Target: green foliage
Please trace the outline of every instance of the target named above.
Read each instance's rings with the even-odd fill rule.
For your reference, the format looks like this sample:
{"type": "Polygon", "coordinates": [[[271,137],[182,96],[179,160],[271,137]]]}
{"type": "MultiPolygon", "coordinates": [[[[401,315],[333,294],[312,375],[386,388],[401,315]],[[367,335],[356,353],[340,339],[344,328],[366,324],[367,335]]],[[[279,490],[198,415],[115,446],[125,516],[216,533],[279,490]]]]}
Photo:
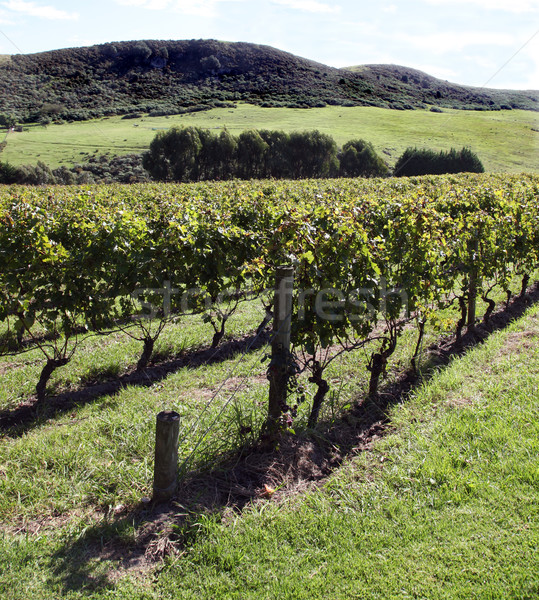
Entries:
{"type": "MultiPolygon", "coordinates": [[[[192,181],[212,179],[228,179],[236,177],[244,179],[282,178],[299,179],[333,177],[339,173],[339,162],[336,144],[332,137],[317,130],[311,131],[286,133],[282,131],[245,130],[236,139],[225,130],[218,136],[202,128],[189,127],[181,129],[175,127],[167,131],[158,133],[143,158],[143,165],[154,179],[162,181],[192,181]]],[[[387,174],[387,168],[371,147],[360,148],[360,153],[352,149],[347,152],[355,152],[356,164],[362,163],[363,173],[370,176],[387,174]]],[[[349,160],[349,171],[353,170],[349,160]]]]}
{"type": "Polygon", "coordinates": [[[19,170],[15,167],[7,162],[0,162],[0,184],[8,184],[17,183],[18,179],[19,170]]]}
{"type": "Polygon", "coordinates": [[[57,182],[50,168],[46,164],[40,161],[35,165],[24,165],[17,168],[17,177],[16,182],[21,184],[30,185],[38,185],[53,184],[57,182]]]}
{"type": "Polygon", "coordinates": [[[382,177],[387,175],[389,170],[383,161],[377,154],[372,144],[363,140],[349,140],[343,147],[340,156],[340,175],[346,177],[382,177]]]}
{"type": "Polygon", "coordinates": [[[17,122],[17,119],[13,116],[8,114],[0,113],[0,127],[10,128],[15,126],[17,122]]]}
{"type": "Polygon", "coordinates": [[[212,72],[216,72],[221,68],[221,64],[218,58],[214,55],[210,55],[210,56],[202,58],[200,61],[201,66],[203,70],[212,72]]]}
{"type": "MultiPolygon", "coordinates": [[[[263,168],[265,161],[265,156],[269,146],[263,139],[258,131],[252,130],[243,131],[238,137],[236,150],[237,170],[237,175],[241,178],[245,179],[256,178],[262,178],[263,174],[263,168]]],[[[228,177],[235,175],[233,170],[228,177]]]]}
{"type": "Polygon", "coordinates": [[[127,155],[111,157],[107,155],[93,156],[86,163],[69,168],[62,166],[52,170],[43,161],[38,161],[37,165],[24,165],[14,166],[7,163],[0,163],[0,183],[30,185],[50,185],[55,184],[66,185],[96,183],[110,183],[114,182],[133,183],[148,181],[148,176],[142,165],[142,157],[138,155],[127,155]]]}
{"type": "Polygon", "coordinates": [[[394,170],[395,176],[408,176],[467,172],[484,173],[484,168],[478,156],[468,148],[462,148],[459,152],[453,148],[447,152],[441,151],[438,153],[430,149],[407,148],[397,161],[394,170]]]}
{"type": "Polygon", "coordinates": [[[202,148],[201,134],[202,130],[191,127],[187,128],[174,128],[167,132],[159,132],[150,146],[149,152],[144,155],[143,165],[152,175],[155,179],[163,181],[196,181],[199,167],[198,159],[202,148]]]}
{"type": "MultiPolygon", "coordinates": [[[[401,180],[314,180],[297,183],[243,182],[87,188],[6,188],[0,195],[0,318],[11,332],[24,330],[27,338],[43,350],[48,362],[68,360],[74,351],[79,330],[99,332],[132,321],[144,305],[154,307],[154,322],[136,318],[129,335],[145,344],[146,362],[151,356],[151,349],[170,318],[179,318],[186,312],[201,312],[212,322],[208,310],[225,290],[234,289],[240,296],[249,288],[255,295],[271,287],[275,268],[282,264],[294,264],[298,289],[295,303],[293,343],[312,357],[313,376],[324,390],[322,374],[328,363],[318,359],[321,350],[340,344],[344,352],[369,345],[372,393],[402,332],[402,326],[411,319],[426,319],[456,292],[467,302],[469,290],[466,282],[471,276],[485,283],[479,294],[487,298],[492,289],[488,281],[506,290],[511,273],[529,274],[537,265],[539,242],[537,224],[539,206],[537,177],[462,175],[401,180]],[[34,332],[36,327],[54,334],[54,343],[44,345],[34,332]],[[167,285],[176,290],[165,303],[167,285]]],[[[203,148],[211,138],[195,137],[196,131],[186,132],[203,148]]],[[[189,169],[200,169],[198,162],[187,154],[189,169]]]]}
{"type": "Polygon", "coordinates": [[[288,147],[286,155],[291,164],[294,178],[306,178],[329,177],[334,176],[338,170],[337,147],[335,142],[332,137],[317,130],[306,132],[291,132],[288,147]]]}

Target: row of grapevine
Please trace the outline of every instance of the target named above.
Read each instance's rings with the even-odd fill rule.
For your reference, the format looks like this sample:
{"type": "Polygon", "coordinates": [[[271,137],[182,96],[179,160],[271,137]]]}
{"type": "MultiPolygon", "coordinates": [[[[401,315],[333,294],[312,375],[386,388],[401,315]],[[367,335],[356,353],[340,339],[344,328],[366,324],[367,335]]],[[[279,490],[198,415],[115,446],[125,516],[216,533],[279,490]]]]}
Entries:
{"type": "Polygon", "coordinates": [[[459,175],[390,180],[336,180],[289,182],[229,182],[182,185],[160,184],[121,186],[28,188],[12,186],[0,189],[0,319],[5,329],[0,351],[11,352],[30,346],[40,348],[46,360],[36,393],[42,401],[51,372],[69,361],[82,337],[122,328],[144,346],[138,366],[142,370],[149,362],[155,341],[168,322],[188,312],[199,312],[215,327],[214,346],[220,341],[228,315],[238,302],[271,287],[275,265],[292,263],[296,269],[296,297],[292,340],[318,388],[311,418],[313,424],[328,387],[322,373],[336,352],[324,353],[324,349],[351,350],[374,342],[369,362],[372,394],[407,318],[423,323],[431,311],[447,304],[456,294],[465,307],[471,274],[481,285],[479,292],[487,300],[494,285],[505,289],[516,271],[525,278],[537,265],[539,242],[539,177],[530,175],[459,175]],[[231,310],[213,311],[224,290],[234,290],[231,310]],[[152,320],[138,318],[142,304],[153,309],[152,320]]]}

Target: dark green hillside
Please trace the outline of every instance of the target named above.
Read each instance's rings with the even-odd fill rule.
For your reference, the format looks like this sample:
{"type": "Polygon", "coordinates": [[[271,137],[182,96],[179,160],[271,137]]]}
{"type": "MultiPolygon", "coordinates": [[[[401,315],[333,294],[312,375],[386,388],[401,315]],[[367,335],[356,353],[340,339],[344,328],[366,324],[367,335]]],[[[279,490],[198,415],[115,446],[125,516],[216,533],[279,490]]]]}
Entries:
{"type": "MultiPolygon", "coordinates": [[[[420,99],[425,103],[460,109],[489,110],[521,108],[527,110],[539,110],[539,92],[535,90],[518,91],[514,90],[501,90],[490,88],[466,86],[460,85],[436,78],[416,69],[396,65],[378,64],[349,67],[348,70],[359,74],[364,80],[378,90],[385,90],[385,95],[396,94],[402,94],[403,98],[412,97],[420,99]]],[[[379,96],[385,97],[382,91],[379,96]]]]}
{"type": "Polygon", "coordinates": [[[502,92],[495,90],[480,90],[449,84],[410,69],[388,66],[369,66],[350,69],[336,69],[266,46],[244,43],[230,43],[211,40],[157,41],[153,40],[112,43],[89,47],[66,49],[27,55],[15,55],[0,62],[0,112],[21,121],[82,120],[106,115],[150,112],[156,115],[201,110],[241,100],[263,106],[313,107],[326,105],[375,106],[399,109],[425,108],[435,106],[485,110],[506,107],[536,110],[539,103],[537,92],[502,92]]]}

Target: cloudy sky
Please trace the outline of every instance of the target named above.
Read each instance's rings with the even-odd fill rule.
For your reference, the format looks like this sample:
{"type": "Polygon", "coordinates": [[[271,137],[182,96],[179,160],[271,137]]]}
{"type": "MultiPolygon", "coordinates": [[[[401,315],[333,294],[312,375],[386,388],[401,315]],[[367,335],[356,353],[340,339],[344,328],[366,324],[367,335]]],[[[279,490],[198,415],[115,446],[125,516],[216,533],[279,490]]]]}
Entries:
{"type": "Polygon", "coordinates": [[[269,45],[336,67],[373,63],[392,63],[417,68],[443,79],[469,85],[519,89],[539,89],[539,0],[358,0],[150,0],[0,0],[0,54],[28,53],[114,41],[146,39],[190,39],[209,38],[231,41],[243,41],[269,45]]]}

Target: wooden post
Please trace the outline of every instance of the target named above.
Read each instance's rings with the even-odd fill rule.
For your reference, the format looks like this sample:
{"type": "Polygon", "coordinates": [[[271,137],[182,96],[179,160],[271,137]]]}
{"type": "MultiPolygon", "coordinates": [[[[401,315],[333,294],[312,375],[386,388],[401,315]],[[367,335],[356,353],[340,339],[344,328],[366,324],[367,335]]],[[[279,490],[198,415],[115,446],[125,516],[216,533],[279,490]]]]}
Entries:
{"type": "Polygon", "coordinates": [[[171,499],[176,492],[178,471],[178,441],[179,433],[180,415],[173,411],[163,411],[157,415],[156,422],[156,435],[153,490],[153,501],[165,501],[171,499]]]}
{"type": "MultiPolygon", "coordinates": [[[[476,308],[477,290],[479,282],[477,276],[477,270],[473,265],[469,275],[468,304],[468,313],[467,326],[468,330],[473,330],[475,326],[476,314],[476,308]]],[[[474,239],[470,241],[469,248],[472,259],[472,265],[475,261],[475,255],[477,254],[478,246],[478,241],[476,236],[474,239]]]]}
{"type": "Polygon", "coordinates": [[[286,405],[287,387],[289,377],[287,365],[290,351],[290,335],[294,274],[294,267],[280,266],[276,270],[274,305],[274,311],[273,334],[271,346],[272,352],[271,361],[268,371],[268,378],[270,383],[269,396],[268,415],[266,427],[271,432],[275,432],[278,427],[280,418],[286,405]]]}

